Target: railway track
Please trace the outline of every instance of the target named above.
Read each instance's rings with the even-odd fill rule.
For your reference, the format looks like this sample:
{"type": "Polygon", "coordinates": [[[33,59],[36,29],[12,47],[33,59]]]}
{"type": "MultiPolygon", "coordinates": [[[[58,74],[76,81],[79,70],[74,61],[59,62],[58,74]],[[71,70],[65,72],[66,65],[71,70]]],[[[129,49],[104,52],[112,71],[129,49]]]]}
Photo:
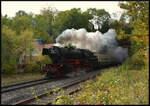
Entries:
{"type": "MultiPolygon", "coordinates": [[[[89,79],[95,77],[98,73],[99,75],[99,71],[94,71],[94,73],[92,72],[90,72],[86,75],[85,76],[83,75],[77,77],[64,79],[50,79],[48,80],[44,78],[45,79],[41,79],[30,81],[25,82],[21,83],[18,83],[3,87],[1,90],[2,96],[3,99],[1,99],[3,104],[13,104],[17,105],[24,104],[39,104],[37,103],[36,102],[36,98],[34,98],[34,94],[33,96],[31,92],[30,94],[30,88],[32,85],[36,89],[38,93],[37,92],[37,97],[45,101],[44,103],[48,104],[52,104],[52,102],[47,102],[45,99],[46,97],[47,99],[47,93],[45,93],[42,89],[48,88],[48,94],[54,95],[53,94],[54,92],[52,91],[56,88],[61,88],[65,91],[70,88],[74,86],[78,85],[78,87],[75,89],[71,89],[65,93],[70,95],[81,90],[82,89],[78,89],[80,82],[81,83],[89,79]],[[8,92],[11,91],[13,92],[8,92]],[[26,89],[23,89],[24,88],[26,89]]],[[[56,98],[56,94],[55,96],[51,98],[53,99],[56,98]]]]}
{"type": "Polygon", "coordinates": [[[46,78],[42,78],[42,79],[33,80],[20,83],[10,84],[12,85],[5,86],[1,88],[1,93],[4,93],[16,90],[24,88],[29,87],[40,84],[52,81],[55,79],[51,79],[51,80],[46,78]]]}
{"type": "MultiPolygon", "coordinates": [[[[53,88],[52,90],[49,90],[48,92],[41,94],[39,94],[35,99],[35,97],[30,98],[25,100],[20,101],[14,104],[15,105],[30,105],[37,104],[36,98],[40,98],[39,99],[46,102],[48,102],[44,104],[47,104],[45,105],[52,104],[52,102],[54,99],[55,97],[57,101],[56,95],[54,93],[58,93],[59,91],[59,90],[56,92],[54,92],[53,88]],[[50,100],[50,102],[46,100],[46,98],[48,95],[49,94],[53,95],[52,96],[52,100],[50,100]]],[[[88,77],[82,79],[78,79],[66,84],[62,84],[61,86],[57,86],[56,88],[59,88],[64,90],[65,92],[65,94],[67,94],[71,95],[76,92],[81,91],[81,88],[77,88],[80,87],[75,85],[78,85],[83,82],[87,81],[88,79],[95,78],[95,76],[98,74],[92,76],[88,76],[88,77]],[[75,86],[76,86],[75,88],[71,88],[75,86]],[[71,90],[68,90],[69,89],[71,90]]]]}

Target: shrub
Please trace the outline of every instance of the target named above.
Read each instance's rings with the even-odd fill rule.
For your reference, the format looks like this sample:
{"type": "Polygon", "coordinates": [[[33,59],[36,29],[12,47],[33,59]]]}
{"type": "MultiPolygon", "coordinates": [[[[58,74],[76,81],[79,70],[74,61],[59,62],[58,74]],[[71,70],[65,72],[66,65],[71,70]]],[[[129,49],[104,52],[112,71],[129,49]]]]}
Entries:
{"type": "Polygon", "coordinates": [[[33,62],[30,62],[26,65],[25,70],[26,73],[31,73],[40,72],[40,65],[36,64],[38,63],[33,62]]]}
{"type": "Polygon", "coordinates": [[[42,53],[42,51],[41,51],[39,56],[37,57],[37,61],[38,61],[43,64],[48,64],[52,63],[52,62],[51,58],[47,55],[43,56],[42,53]]]}
{"type": "Polygon", "coordinates": [[[16,72],[17,67],[15,67],[17,66],[13,63],[9,64],[3,64],[2,69],[3,73],[6,74],[15,74],[16,72]]]}
{"type": "Polygon", "coordinates": [[[146,64],[147,61],[146,61],[148,58],[141,55],[139,50],[138,52],[134,54],[131,58],[127,59],[125,63],[129,64],[128,65],[128,69],[135,69],[139,70],[143,68],[146,64]]]}

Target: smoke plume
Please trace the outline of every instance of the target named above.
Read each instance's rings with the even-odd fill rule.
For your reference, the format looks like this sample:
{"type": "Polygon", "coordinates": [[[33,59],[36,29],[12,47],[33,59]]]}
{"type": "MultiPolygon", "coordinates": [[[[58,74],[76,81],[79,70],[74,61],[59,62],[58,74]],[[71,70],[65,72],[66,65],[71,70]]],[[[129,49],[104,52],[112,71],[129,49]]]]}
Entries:
{"type": "Polygon", "coordinates": [[[64,45],[71,44],[77,48],[85,49],[89,49],[90,51],[95,52],[101,53],[107,55],[108,55],[113,58],[120,62],[127,58],[127,49],[123,48],[119,46],[118,46],[117,42],[116,37],[117,36],[115,30],[111,29],[107,30],[109,31],[103,34],[102,33],[98,31],[94,32],[87,32],[86,29],[82,28],[77,30],[75,29],[68,29],[62,32],[56,39],[56,45],[60,46],[64,45]]]}

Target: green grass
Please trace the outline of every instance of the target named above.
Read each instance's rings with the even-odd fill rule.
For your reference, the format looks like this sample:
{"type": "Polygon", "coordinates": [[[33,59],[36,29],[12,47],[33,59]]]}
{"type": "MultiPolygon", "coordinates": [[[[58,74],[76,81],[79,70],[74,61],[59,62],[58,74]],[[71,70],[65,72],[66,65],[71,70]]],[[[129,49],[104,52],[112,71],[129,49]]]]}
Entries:
{"type": "Polygon", "coordinates": [[[149,104],[149,72],[148,65],[147,63],[146,67],[140,67],[140,69],[135,67],[135,68],[136,69],[128,67],[131,65],[126,62],[122,65],[116,68],[107,69],[102,71],[100,76],[97,76],[97,80],[98,81],[94,82],[91,80],[87,81],[86,85],[83,85],[81,86],[84,90],[80,93],[73,97],[68,95],[61,95],[61,98],[57,101],[52,102],[55,104],[99,104],[111,105],[118,104],[149,104]]]}
{"type": "Polygon", "coordinates": [[[139,71],[135,70],[120,70],[120,68],[115,68],[117,69],[110,69],[101,73],[103,74],[99,77],[97,77],[97,81],[95,83],[91,81],[92,82],[88,82],[86,86],[83,87],[84,90],[86,87],[86,90],[79,95],[78,94],[77,99],[83,102],[90,104],[94,104],[98,103],[105,104],[147,104],[149,103],[148,98],[149,95],[148,90],[148,69],[144,69],[139,71]]]}
{"type": "Polygon", "coordinates": [[[40,73],[21,73],[21,74],[7,75],[1,75],[1,85],[2,87],[10,84],[20,82],[27,81],[35,79],[43,78],[45,76],[40,74],[40,73]]]}

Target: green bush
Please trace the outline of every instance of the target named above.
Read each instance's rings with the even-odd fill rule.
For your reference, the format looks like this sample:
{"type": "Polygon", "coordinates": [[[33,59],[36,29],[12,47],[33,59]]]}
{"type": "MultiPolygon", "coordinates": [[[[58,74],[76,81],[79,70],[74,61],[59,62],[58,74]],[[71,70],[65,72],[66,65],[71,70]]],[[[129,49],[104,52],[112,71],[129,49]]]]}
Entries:
{"type": "Polygon", "coordinates": [[[47,55],[44,55],[43,57],[42,52],[41,50],[40,54],[36,59],[36,61],[40,62],[42,64],[51,64],[52,62],[51,58],[47,55]]]}
{"type": "Polygon", "coordinates": [[[2,67],[2,72],[5,74],[15,74],[17,69],[17,67],[15,63],[10,63],[12,64],[3,64],[2,67]]]}
{"type": "Polygon", "coordinates": [[[40,65],[38,65],[38,64],[34,62],[32,62],[28,63],[25,67],[25,73],[36,73],[40,72],[40,65]]]}
{"type": "Polygon", "coordinates": [[[130,58],[126,60],[126,62],[128,65],[128,69],[135,69],[139,70],[143,68],[145,65],[145,63],[143,57],[142,58],[139,54],[139,52],[136,53],[130,58]]]}

